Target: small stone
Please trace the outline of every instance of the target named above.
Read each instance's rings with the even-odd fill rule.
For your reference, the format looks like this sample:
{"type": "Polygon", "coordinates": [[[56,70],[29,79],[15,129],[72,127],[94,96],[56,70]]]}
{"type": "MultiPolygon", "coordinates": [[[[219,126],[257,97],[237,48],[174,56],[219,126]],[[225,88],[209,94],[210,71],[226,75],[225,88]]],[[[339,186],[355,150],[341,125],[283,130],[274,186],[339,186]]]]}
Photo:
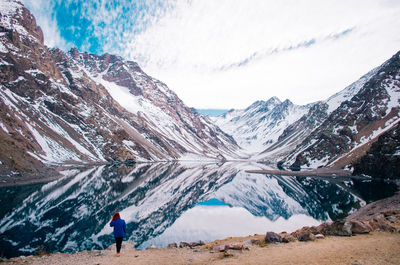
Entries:
{"type": "Polygon", "coordinates": [[[320,234],[318,234],[314,236],[316,237],[314,238],[319,239],[324,239],[324,235],[320,234]]]}
{"type": "Polygon", "coordinates": [[[256,245],[260,246],[261,244],[261,240],[257,239],[251,239],[251,243],[252,245],[256,245]]]}
{"type": "Polygon", "coordinates": [[[268,243],[278,243],[282,242],[282,237],[278,234],[274,232],[267,232],[265,238],[265,242],[268,243]]]}
{"type": "Polygon", "coordinates": [[[226,258],[231,257],[233,257],[233,253],[232,253],[229,251],[225,251],[224,254],[225,259],[226,258]]]}
{"type": "Polygon", "coordinates": [[[158,248],[154,245],[151,245],[146,248],[148,249],[156,249],[158,248]]]}
{"type": "Polygon", "coordinates": [[[386,219],[388,221],[392,223],[393,223],[397,222],[398,218],[399,217],[391,216],[387,216],[386,219]]]}
{"type": "Polygon", "coordinates": [[[170,245],[169,243],[167,247],[170,248],[177,248],[178,247],[177,243],[170,243],[170,245]]]}

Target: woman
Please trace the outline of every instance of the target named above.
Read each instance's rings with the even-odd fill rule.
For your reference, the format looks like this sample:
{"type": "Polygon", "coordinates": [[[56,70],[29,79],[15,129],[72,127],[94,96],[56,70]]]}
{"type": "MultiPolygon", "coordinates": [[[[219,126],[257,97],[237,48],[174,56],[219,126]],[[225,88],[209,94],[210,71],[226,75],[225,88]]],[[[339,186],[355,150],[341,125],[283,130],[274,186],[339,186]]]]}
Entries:
{"type": "Polygon", "coordinates": [[[120,214],[118,212],[114,214],[110,223],[110,227],[114,227],[114,235],[116,244],[116,248],[117,252],[116,256],[120,257],[120,251],[124,235],[125,235],[126,229],[126,224],[124,220],[120,218],[120,214]]]}

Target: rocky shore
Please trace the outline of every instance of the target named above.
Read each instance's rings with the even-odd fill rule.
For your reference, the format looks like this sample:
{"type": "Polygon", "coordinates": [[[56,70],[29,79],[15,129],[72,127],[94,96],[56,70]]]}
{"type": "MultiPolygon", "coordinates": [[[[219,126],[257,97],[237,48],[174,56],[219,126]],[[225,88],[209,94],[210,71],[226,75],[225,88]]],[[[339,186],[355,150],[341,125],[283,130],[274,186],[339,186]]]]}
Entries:
{"type": "Polygon", "coordinates": [[[146,250],[136,250],[132,244],[124,241],[121,257],[115,257],[115,246],[111,246],[106,250],[85,251],[73,254],[57,253],[52,254],[40,253],[36,256],[14,258],[0,261],[6,264],[125,264],[351,264],[355,265],[368,264],[400,264],[400,193],[396,193],[394,196],[366,205],[343,220],[324,223],[318,226],[304,227],[292,233],[280,233],[268,232],[264,235],[256,235],[244,237],[228,238],[207,243],[201,242],[187,242],[173,243],[165,248],[157,248],[153,247],[146,250]]]}

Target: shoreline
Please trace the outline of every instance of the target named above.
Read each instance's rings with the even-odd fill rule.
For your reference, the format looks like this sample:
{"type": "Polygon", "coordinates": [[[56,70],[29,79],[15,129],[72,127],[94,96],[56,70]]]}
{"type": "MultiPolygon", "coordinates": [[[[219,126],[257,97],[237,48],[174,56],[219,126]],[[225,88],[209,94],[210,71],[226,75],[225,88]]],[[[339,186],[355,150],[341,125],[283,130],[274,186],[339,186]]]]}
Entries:
{"type": "MultiPolygon", "coordinates": [[[[78,168],[82,169],[91,167],[95,166],[110,165],[114,165],[109,163],[102,163],[80,164],[70,164],[62,166],[55,166],[51,168],[55,171],[48,172],[42,174],[48,174],[51,176],[44,177],[40,177],[40,174],[31,175],[31,174],[26,175],[8,176],[0,176],[0,188],[9,187],[25,186],[30,185],[45,183],[57,180],[63,177],[59,172],[63,170],[74,168],[78,168]]],[[[352,176],[351,172],[347,170],[326,168],[319,169],[315,169],[307,171],[291,171],[274,169],[270,170],[244,170],[248,173],[261,174],[266,174],[282,176],[293,176],[316,177],[322,177],[336,179],[344,178],[363,179],[371,179],[366,177],[356,176],[352,176]]],[[[165,161],[159,162],[137,162],[137,164],[148,163],[165,163],[165,161]]],[[[176,163],[178,160],[170,162],[176,163]]],[[[190,162],[188,161],[179,161],[182,162],[190,162]]]]}
{"type": "Polygon", "coordinates": [[[315,176],[320,177],[336,177],[359,178],[361,177],[353,176],[351,171],[347,170],[340,169],[322,168],[320,169],[313,169],[305,171],[299,171],[277,170],[279,169],[273,170],[246,170],[247,173],[264,174],[276,175],[283,176],[298,176],[311,177],[315,176]]]}

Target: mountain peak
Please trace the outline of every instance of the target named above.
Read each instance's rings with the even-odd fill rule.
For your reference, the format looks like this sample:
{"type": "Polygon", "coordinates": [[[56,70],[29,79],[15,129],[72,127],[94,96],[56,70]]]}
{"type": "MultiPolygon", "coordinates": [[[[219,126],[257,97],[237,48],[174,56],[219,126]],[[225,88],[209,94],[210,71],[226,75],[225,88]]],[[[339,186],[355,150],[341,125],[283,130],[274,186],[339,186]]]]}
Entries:
{"type": "Polygon", "coordinates": [[[266,101],[262,100],[258,100],[245,109],[245,111],[253,110],[260,111],[268,111],[274,107],[279,104],[281,104],[281,101],[276,97],[272,97],[266,101]]]}
{"type": "Polygon", "coordinates": [[[274,96],[272,97],[268,100],[266,101],[268,105],[269,104],[280,104],[281,102],[278,97],[274,96]]]}
{"type": "Polygon", "coordinates": [[[0,26],[6,29],[18,32],[22,37],[27,37],[31,39],[35,40],[41,44],[45,43],[44,42],[43,32],[39,26],[37,26],[35,17],[25,8],[21,2],[12,0],[4,0],[0,2],[0,16],[1,20],[0,22],[0,26]]]}

